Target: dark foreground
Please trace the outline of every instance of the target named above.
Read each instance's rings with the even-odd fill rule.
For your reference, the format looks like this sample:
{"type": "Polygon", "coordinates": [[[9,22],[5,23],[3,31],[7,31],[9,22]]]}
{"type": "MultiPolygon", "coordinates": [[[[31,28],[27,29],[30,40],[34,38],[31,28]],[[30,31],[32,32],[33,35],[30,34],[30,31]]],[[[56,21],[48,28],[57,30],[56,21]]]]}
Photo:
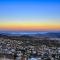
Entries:
{"type": "Polygon", "coordinates": [[[14,60],[14,57],[11,55],[4,54],[0,54],[0,60],[14,60]]]}

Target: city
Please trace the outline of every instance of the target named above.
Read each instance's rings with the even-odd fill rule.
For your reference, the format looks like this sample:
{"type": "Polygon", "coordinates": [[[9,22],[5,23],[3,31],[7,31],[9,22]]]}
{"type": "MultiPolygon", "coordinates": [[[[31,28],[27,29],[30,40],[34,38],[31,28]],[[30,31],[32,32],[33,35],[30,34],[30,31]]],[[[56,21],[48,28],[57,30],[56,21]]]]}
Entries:
{"type": "Polygon", "coordinates": [[[46,37],[41,38],[39,37],[40,38],[28,36],[22,35],[24,36],[1,36],[0,34],[0,52],[1,56],[4,55],[8,57],[13,60],[60,60],[60,40],[55,40],[57,39],[56,37],[54,41],[54,39],[46,37]]]}

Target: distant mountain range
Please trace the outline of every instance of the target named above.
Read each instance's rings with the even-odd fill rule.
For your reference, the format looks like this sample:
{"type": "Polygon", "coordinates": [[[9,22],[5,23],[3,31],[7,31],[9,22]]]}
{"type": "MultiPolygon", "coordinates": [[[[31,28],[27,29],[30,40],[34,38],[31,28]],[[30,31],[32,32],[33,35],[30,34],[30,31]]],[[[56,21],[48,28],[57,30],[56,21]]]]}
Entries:
{"type": "Polygon", "coordinates": [[[45,37],[49,37],[56,38],[60,38],[60,33],[55,33],[52,32],[43,34],[38,34],[35,36],[45,37]]]}
{"type": "Polygon", "coordinates": [[[49,37],[56,38],[60,38],[60,32],[0,32],[0,37],[3,36],[15,36],[28,37],[32,37],[30,36],[35,37],[49,37]]]}

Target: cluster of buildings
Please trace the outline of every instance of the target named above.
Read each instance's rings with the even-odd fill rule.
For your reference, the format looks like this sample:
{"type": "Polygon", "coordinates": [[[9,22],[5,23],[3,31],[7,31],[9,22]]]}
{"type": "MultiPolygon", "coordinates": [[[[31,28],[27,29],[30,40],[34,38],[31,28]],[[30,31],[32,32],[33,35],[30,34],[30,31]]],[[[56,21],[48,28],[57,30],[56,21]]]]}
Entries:
{"type": "Polygon", "coordinates": [[[60,60],[60,47],[57,47],[53,46],[55,47],[50,47],[43,44],[44,45],[38,45],[40,46],[34,45],[28,45],[30,44],[26,45],[25,44],[26,42],[29,43],[29,41],[21,41],[8,39],[0,38],[0,54],[4,54],[13,55],[14,57],[14,59],[19,60],[60,60]]]}

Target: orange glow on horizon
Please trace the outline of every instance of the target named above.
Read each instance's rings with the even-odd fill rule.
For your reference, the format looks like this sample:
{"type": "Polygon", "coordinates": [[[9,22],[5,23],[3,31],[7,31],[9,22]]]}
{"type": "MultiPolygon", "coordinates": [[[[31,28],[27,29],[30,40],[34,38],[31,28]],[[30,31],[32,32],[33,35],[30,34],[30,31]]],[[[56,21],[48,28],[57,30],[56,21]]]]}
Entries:
{"type": "Polygon", "coordinates": [[[0,26],[0,29],[3,30],[10,30],[14,31],[19,30],[24,31],[22,30],[29,31],[33,31],[31,30],[36,31],[40,31],[41,29],[41,31],[54,30],[60,30],[60,26],[54,25],[7,25],[3,26],[0,26]]]}
{"type": "Polygon", "coordinates": [[[56,30],[60,30],[60,22],[58,25],[55,21],[55,23],[51,22],[50,23],[48,22],[16,22],[12,21],[14,22],[3,22],[1,23],[0,21],[0,30],[5,30],[18,31],[43,31],[56,30]]]}

